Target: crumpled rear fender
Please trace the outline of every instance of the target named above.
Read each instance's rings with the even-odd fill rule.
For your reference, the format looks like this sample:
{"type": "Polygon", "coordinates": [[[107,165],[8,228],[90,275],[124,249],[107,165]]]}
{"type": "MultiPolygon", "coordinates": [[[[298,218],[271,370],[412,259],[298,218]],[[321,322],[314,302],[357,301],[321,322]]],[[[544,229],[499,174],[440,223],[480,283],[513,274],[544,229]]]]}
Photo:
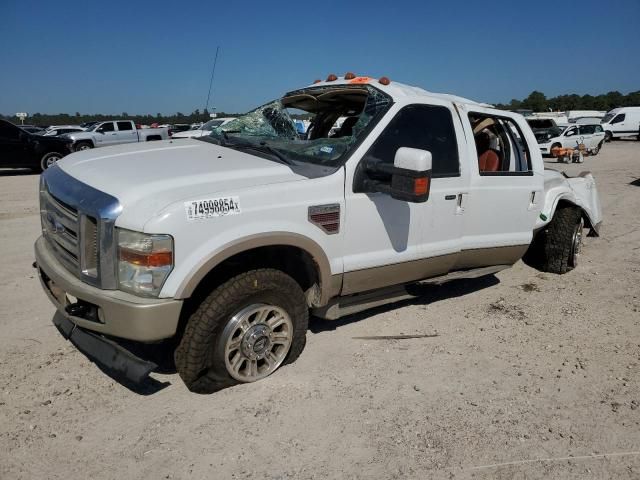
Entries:
{"type": "Polygon", "coordinates": [[[556,171],[557,175],[545,173],[545,202],[535,227],[537,231],[550,222],[560,203],[569,203],[577,206],[582,209],[587,226],[590,227],[593,235],[598,235],[600,226],[602,222],[602,210],[594,176],[589,172],[582,172],[576,177],[569,177],[556,171]]]}

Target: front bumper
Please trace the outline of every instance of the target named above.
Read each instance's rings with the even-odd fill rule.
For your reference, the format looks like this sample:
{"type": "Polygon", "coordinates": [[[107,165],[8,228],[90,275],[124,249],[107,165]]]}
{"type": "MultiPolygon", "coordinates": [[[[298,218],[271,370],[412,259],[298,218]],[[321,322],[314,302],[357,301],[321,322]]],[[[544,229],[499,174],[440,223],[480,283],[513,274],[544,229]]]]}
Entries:
{"type": "Polygon", "coordinates": [[[41,283],[49,298],[63,316],[77,326],[105,335],[143,342],[152,342],[172,337],[176,331],[183,302],[181,300],[141,298],[118,290],[104,290],[88,285],[73,275],[55,258],[45,238],[41,237],[35,243],[35,257],[41,283]],[[83,317],[70,314],[69,310],[74,311],[72,304],[77,304],[69,296],[75,297],[91,313],[83,317]]]}

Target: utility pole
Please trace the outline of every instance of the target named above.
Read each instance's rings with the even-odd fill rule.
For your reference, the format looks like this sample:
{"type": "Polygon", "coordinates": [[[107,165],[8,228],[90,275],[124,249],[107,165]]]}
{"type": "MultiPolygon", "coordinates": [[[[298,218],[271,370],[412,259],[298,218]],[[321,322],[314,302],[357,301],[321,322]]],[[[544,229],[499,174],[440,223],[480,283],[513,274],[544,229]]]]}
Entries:
{"type": "Polygon", "coordinates": [[[219,46],[217,46],[214,61],[211,75],[210,80],[209,90],[205,107],[205,111],[209,112],[208,111],[209,102],[211,95],[214,78],[217,61],[218,56],[219,52],[219,46]]]}

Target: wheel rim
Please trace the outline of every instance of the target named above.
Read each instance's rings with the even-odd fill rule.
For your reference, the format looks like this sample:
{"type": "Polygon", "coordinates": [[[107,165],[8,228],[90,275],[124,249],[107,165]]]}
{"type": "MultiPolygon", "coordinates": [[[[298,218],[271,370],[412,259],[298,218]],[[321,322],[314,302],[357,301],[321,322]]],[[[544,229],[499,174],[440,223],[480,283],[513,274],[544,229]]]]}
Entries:
{"type": "Polygon", "coordinates": [[[44,163],[45,169],[55,165],[55,163],[59,161],[61,157],[56,155],[52,155],[45,158],[44,163]]]}
{"type": "Polygon", "coordinates": [[[77,147],[77,148],[78,151],[87,150],[91,148],[86,144],[82,144],[77,147]]]}
{"type": "Polygon", "coordinates": [[[263,378],[274,372],[283,362],[291,346],[293,334],[293,324],[289,315],[281,308],[276,306],[263,304],[253,304],[236,313],[224,329],[221,340],[224,346],[225,365],[228,373],[235,379],[242,382],[252,382],[263,378]]]}
{"type": "Polygon", "coordinates": [[[572,267],[576,267],[578,263],[578,259],[582,249],[583,236],[584,220],[585,219],[581,218],[574,232],[572,241],[571,264],[572,267]]]}

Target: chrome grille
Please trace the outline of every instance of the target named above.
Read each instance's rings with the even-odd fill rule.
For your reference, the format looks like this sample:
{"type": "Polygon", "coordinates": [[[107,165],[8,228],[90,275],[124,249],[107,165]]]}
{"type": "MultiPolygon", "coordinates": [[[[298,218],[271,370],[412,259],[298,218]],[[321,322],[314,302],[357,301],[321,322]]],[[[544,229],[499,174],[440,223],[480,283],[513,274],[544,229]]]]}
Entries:
{"type": "Polygon", "coordinates": [[[115,221],[121,211],[121,207],[117,199],[86,184],[67,174],[58,165],[48,169],[41,175],[40,196],[41,219],[43,235],[61,264],[84,282],[105,289],[117,289],[116,263],[115,258],[116,246],[114,241],[115,221]]]}
{"type": "Polygon", "coordinates": [[[79,233],[78,215],[77,210],[56,198],[46,190],[41,193],[41,212],[43,233],[65,266],[74,273],[78,273],[79,269],[79,233]]]}

